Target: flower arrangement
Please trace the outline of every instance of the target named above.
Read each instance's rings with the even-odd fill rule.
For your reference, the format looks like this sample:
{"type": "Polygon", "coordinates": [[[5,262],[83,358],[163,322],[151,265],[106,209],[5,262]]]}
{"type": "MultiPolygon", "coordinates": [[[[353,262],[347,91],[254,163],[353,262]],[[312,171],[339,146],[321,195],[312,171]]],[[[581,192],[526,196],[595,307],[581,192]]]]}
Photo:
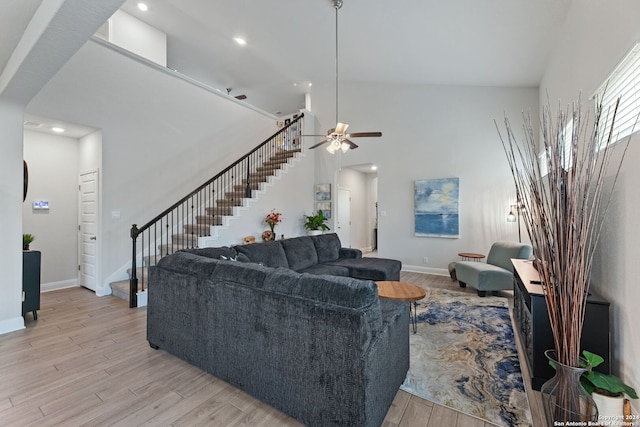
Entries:
{"type": "Polygon", "coordinates": [[[265,221],[269,226],[271,231],[274,232],[274,227],[282,221],[281,216],[283,215],[280,213],[275,211],[275,209],[272,209],[270,213],[266,215],[265,221]]]}

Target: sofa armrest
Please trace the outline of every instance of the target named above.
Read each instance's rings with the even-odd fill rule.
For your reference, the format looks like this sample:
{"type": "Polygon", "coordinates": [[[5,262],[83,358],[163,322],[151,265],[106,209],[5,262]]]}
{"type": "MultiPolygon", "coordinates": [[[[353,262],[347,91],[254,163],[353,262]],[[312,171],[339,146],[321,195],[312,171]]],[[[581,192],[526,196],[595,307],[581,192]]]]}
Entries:
{"type": "Polygon", "coordinates": [[[342,259],[358,259],[362,258],[362,251],[358,249],[348,248],[340,248],[339,253],[339,258],[342,259]]]}

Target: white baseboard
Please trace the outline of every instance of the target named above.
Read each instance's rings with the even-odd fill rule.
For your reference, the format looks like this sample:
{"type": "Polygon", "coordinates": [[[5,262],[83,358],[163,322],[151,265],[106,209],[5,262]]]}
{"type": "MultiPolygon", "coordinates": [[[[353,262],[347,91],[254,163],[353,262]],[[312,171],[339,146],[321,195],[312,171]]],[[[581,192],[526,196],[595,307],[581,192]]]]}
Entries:
{"type": "Polygon", "coordinates": [[[449,276],[448,269],[436,268],[420,266],[408,265],[403,265],[402,271],[411,272],[431,274],[445,276],[449,276]]]}
{"type": "Polygon", "coordinates": [[[15,331],[20,330],[25,328],[24,322],[24,318],[21,316],[16,317],[0,321],[0,335],[15,331]]]}
{"type": "Polygon", "coordinates": [[[79,287],[78,279],[70,279],[68,280],[60,281],[41,284],[41,292],[47,292],[55,290],[73,287],[79,287]]]}

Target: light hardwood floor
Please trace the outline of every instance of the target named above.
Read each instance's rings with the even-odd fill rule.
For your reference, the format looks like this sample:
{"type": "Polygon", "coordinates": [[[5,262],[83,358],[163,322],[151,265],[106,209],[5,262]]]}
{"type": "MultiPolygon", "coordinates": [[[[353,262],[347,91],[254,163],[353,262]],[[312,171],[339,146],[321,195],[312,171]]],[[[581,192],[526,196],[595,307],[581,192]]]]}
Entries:
{"type": "MultiPolygon", "coordinates": [[[[151,349],[146,340],[146,309],[130,309],[125,301],[112,296],[98,297],[82,287],[43,293],[37,322],[27,315],[26,329],[0,336],[0,426],[104,426],[298,426],[296,421],[220,380],[164,352],[151,349]]],[[[489,427],[493,425],[400,391],[399,390],[382,426],[465,427],[489,427]]],[[[446,277],[434,282],[433,277],[414,273],[403,273],[402,280],[421,285],[429,281],[429,286],[460,289],[446,277]]],[[[529,393],[535,426],[543,426],[535,394],[529,393]]]]}

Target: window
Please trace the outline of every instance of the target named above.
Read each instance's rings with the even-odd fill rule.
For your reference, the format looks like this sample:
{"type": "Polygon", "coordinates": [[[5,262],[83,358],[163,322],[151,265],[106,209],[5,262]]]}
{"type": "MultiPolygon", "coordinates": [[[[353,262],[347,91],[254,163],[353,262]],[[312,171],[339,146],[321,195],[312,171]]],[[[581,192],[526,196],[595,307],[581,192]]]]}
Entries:
{"type": "MultiPolygon", "coordinates": [[[[640,43],[637,43],[596,91],[593,97],[597,103],[601,102],[603,108],[601,120],[601,136],[607,136],[610,129],[616,102],[619,97],[620,101],[616,115],[613,131],[612,144],[621,140],[640,130],[639,126],[633,128],[640,113],[640,43]]],[[[607,147],[601,146],[599,150],[607,147]]]]}
{"type": "MultiPolygon", "coordinates": [[[[573,156],[571,143],[573,134],[573,119],[569,119],[564,128],[560,129],[558,137],[558,141],[562,148],[561,159],[561,165],[564,170],[568,170],[572,167],[573,161],[573,156]]],[[[548,173],[548,167],[549,155],[545,149],[538,154],[538,161],[541,177],[545,177],[548,173]]]]}

